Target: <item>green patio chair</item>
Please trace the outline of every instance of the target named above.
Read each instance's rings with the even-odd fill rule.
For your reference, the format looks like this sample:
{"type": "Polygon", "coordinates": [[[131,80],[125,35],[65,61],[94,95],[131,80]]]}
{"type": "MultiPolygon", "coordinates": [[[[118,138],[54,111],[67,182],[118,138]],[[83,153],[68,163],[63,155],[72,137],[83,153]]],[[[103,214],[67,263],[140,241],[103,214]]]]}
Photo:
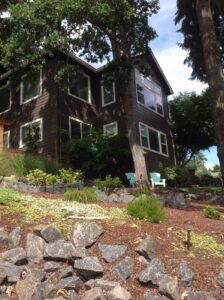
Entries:
{"type": "Polygon", "coordinates": [[[152,187],[159,186],[163,186],[165,189],[166,185],[166,179],[161,179],[161,174],[156,172],[150,172],[149,175],[151,181],[152,187]]]}
{"type": "Polygon", "coordinates": [[[134,187],[136,184],[136,174],[131,172],[125,173],[126,176],[128,181],[129,181],[129,185],[132,187],[134,187]]]}

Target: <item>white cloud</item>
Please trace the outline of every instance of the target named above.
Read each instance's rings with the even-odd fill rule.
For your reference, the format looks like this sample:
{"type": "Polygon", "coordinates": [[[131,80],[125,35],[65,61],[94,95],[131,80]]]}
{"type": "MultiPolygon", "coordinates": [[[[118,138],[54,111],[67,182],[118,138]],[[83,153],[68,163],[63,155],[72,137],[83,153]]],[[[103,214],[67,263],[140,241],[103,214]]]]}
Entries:
{"type": "Polygon", "coordinates": [[[205,163],[205,166],[207,170],[212,169],[213,169],[213,168],[215,164],[209,163],[205,163]]]}

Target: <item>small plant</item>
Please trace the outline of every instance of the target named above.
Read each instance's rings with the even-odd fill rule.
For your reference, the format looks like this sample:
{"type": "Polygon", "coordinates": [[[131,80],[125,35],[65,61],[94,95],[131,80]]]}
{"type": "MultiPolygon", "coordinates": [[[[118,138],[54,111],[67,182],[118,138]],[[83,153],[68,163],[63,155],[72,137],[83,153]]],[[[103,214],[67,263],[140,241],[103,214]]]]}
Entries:
{"type": "Polygon", "coordinates": [[[109,188],[120,188],[124,187],[122,183],[122,182],[119,177],[112,177],[111,175],[107,175],[105,179],[106,180],[103,180],[97,179],[95,183],[98,189],[103,190],[109,188]]]}
{"type": "Polygon", "coordinates": [[[153,196],[142,195],[137,198],[133,201],[129,203],[128,202],[127,211],[129,215],[135,218],[142,219],[149,221],[153,223],[158,223],[162,222],[165,218],[165,214],[164,209],[158,200],[157,197],[153,196]]]}
{"type": "Polygon", "coordinates": [[[63,198],[65,200],[71,201],[75,201],[81,203],[94,203],[98,202],[98,196],[96,190],[92,188],[82,188],[84,189],[76,190],[68,190],[64,193],[63,198]]]}
{"type": "Polygon", "coordinates": [[[79,181],[83,179],[83,173],[79,170],[73,171],[71,168],[67,169],[61,168],[63,169],[58,170],[58,178],[61,183],[73,183],[79,181]]]}
{"type": "Polygon", "coordinates": [[[207,218],[218,220],[221,218],[221,213],[217,210],[214,208],[210,206],[208,206],[203,209],[204,215],[207,218]]]}
{"type": "Polygon", "coordinates": [[[16,192],[10,189],[0,189],[0,205],[6,204],[7,202],[12,201],[19,201],[19,194],[16,192]]]}
{"type": "Polygon", "coordinates": [[[57,179],[58,179],[57,175],[49,174],[47,174],[46,177],[46,184],[49,185],[55,185],[57,183],[57,179]]]}
{"type": "Polygon", "coordinates": [[[136,197],[138,197],[142,195],[149,195],[150,191],[147,185],[145,185],[141,186],[137,191],[136,189],[135,196],[136,197]]]}
{"type": "Polygon", "coordinates": [[[30,171],[28,175],[26,175],[26,179],[27,179],[29,183],[37,186],[44,186],[46,185],[47,175],[46,173],[41,170],[37,169],[30,171]]]}

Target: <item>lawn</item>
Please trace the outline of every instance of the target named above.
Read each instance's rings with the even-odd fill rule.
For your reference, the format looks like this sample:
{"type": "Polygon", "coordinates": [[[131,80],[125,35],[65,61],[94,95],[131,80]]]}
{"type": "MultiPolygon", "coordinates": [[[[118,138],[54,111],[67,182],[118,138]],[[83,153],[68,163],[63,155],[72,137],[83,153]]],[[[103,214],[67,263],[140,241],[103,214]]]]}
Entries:
{"type": "MultiPolygon", "coordinates": [[[[21,246],[25,246],[27,233],[32,231],[35,226],[42,224],[52,224],[61,230],[70,239],[72,229],[77,223],[89,221],[90,220],[102,225],[104,229],[104,233],[100,240],[101,243],[110,244],[124,244],[128,246],[128,250],[126,254],[134,259],[134,271],[133,276],[125,283],[121,284],[130,291],[134,300],[143,299],[143,296],[146,292],[157,293],[157,289],[153,287],[145,286],[140,285],[136,278],[139,272],[146,267],[138,259],[138,255],[134,250],[140,239],[145,237],[149,234],[155,238],[157,244],[156,251],[156,257],[161,259],[165,263],[166,273],[176,277],[181,259],[186,260],[196,275],[193,285],[191,289],[196,291],[200,290],[207,291],[212,291],[216,289],[215,278],[220,267],[224,267],[224,233],[223,228],[224,214],[224,207],[218,206],[214,206],[223,214],[220,220],[205,219],[202,209],[208,204],[202,201],[198,202],[192,202],[191,208],[184,210],[165,208],[166,220],[162,223],[158,224],[154,224],[144,221],[131,218],[127,216],[125,204],[119,203],[82,204],[74,202],[62,200],[60,196],[46,194],[40,195],[30,195],[20,194],[20,201],[10,201],[0,207],[1,211],[1,226],[5,226],[9,231],[17,226],[21,226],[22,232],[21,246]],[[191,219],[194,223],[192,234],[192,241],[193,245],[190,250],[187,250],[183,242],[186,238],[186,231],[184,227],[184,222],[191,219]]],[[[109,265],[101,260],[105,270],[105,276],[112,280],[117,280],[109,265]]],[[[87,251],[92,255],[99,255],[97,243],[87,251]]],[[[4,248],[0,248],[0,252],[4,250],[4,248]]]]}

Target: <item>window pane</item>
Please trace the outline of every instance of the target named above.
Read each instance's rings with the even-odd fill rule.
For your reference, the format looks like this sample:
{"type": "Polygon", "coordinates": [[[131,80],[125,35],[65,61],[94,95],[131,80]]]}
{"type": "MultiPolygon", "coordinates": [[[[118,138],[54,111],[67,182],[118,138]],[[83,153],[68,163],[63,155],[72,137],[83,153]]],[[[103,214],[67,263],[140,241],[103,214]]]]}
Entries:
{"type": "Polygon", "coordinates": [[[22,144],[26,143],[26,142],[30,135],[33,136],[37,134],[38,134],[40,140],[41,138],[41,124],[38,120],[37,122],[35,122],[26,126],[23,126],[22,129],[22,144]]]}
{"type": "Polygon", "coordinates": [[[161,144],[161,149],[163,154],[168,154],[167,143],[167,139],[165,135],[164,134],[160,134],[161,144]]]}
{"type": "Polygon", "coordinates": [[[3,136],[3,148],[9,148],[9,133],[7,132],[8,133],[4,133],[3,136]]]}
{"type": "Polygon", "coordinates": [[[8,109],[9,109],[10,105],[10,91],[9,87],[5,87],[1,89],[0,90],[0,113],[8,109]]]}
{"type": "Polygon", "coordinates": [[[81,138],[81,123],[77,121],[70,119],[71,127],[71,138],[81,138]]]}
{"type": "Polygon", "coordinates": [[[25,102],[31,99],[40,95],[40,89],[41,91],[40,82],[40,72],[32,72],[27,75],[22,79],[23,89],[22,102],[25,102]]]}
{"type": "Polygon", "coordinates": [[[78,97],[87,102],[89,102],[88,91],[88,77],[87,77],[83,75],[76,75],[74,74],[70,76],[70,85],[69,89],[71,94],[78,97]]]}
{"type": "Polygon", "coordinates": [[[140,131],[141,136],[148,137],[148,134],[147,127],[143,125],[140,126],[141,133],[140,131]]]}
{"type": "Polygon", "coordinates": [[[155,96],[153,92],[151,90],[145,89],[145,102],[146,106],[150,108],[151,109],[155,110],[156,108],[155,100],[155,96]]]}
{"type": "Polygon", "coordinates": [[[104,97],[104,104],[108,104],[112,102],[114,102],[114,92],[113,83],[110,87],[107,86],[106,88],[104,85],[103,89],[104,97]]]}
{"type": "Polygon", "coordinates": [[[149,134],[150,148],[151,149],[159,152],[160,151],[159,144],[159,140],[158,133],[150,129],[148,129],[149,134]]]}
{"type": "Polygon", "coordinates": [[[107,124],[104,128],[104,131],[105,135],[109,137],[117,135],[117,125],[115,122],[114,124],[108,125],[107,124]]]}
{"type": "Polygon", "coordinates": [[[137,96],[138,102],[139,102],[143,104],[145,103],[144,96],[144,88],[141,86],[137,84],[137,96]]]}
{"type": "Polygon", "coordinates": [[[83,123],[81,123],[82,131],[82,138],[85,138],[90,136],[91,132],[91,125],[83,123]]]}

